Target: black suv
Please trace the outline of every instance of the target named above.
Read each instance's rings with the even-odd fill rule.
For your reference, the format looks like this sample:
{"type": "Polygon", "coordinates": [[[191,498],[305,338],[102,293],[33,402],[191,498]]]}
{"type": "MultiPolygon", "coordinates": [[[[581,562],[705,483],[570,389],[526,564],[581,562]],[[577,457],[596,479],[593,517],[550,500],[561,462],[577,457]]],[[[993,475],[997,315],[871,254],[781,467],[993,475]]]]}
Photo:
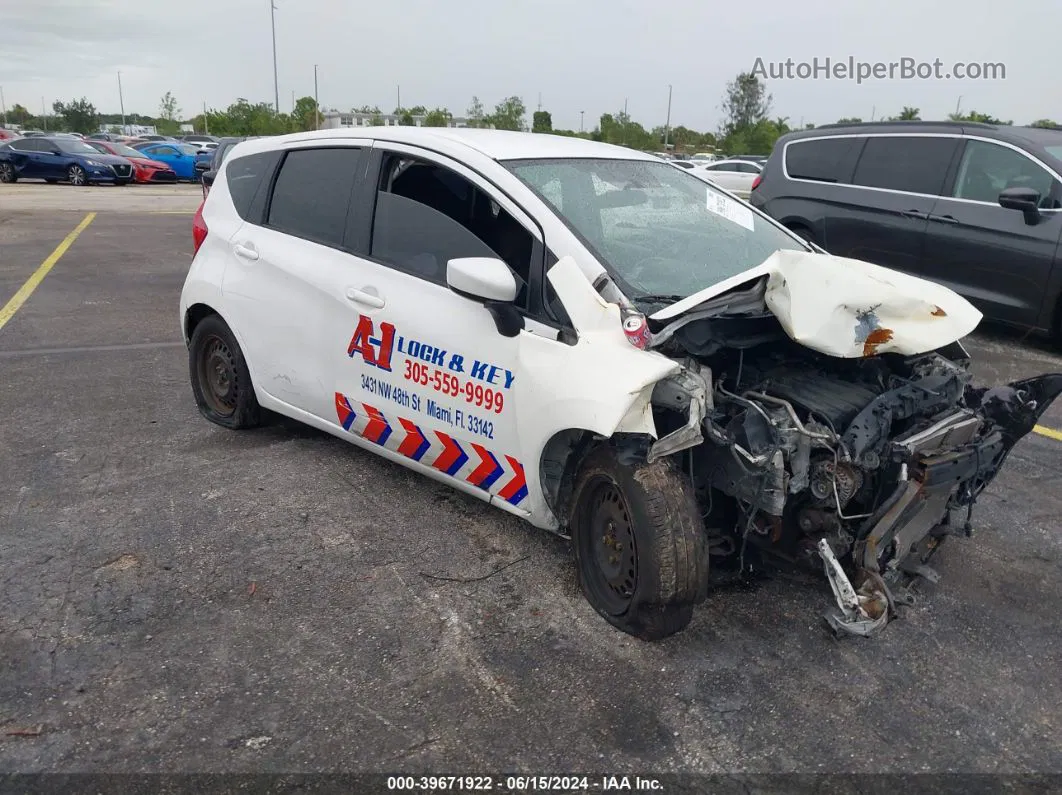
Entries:
{"type": "Polygon", "coordinates": [[[750,197],[750,203],[830,253],[872,262],[944,284],[974,303],[988,319],[1055,334],[1062,342],[1062,258],[1059,251],[1062,213],[1062,130],[954,122],[890,122],[825,126],[780,137],[750,197]]]}

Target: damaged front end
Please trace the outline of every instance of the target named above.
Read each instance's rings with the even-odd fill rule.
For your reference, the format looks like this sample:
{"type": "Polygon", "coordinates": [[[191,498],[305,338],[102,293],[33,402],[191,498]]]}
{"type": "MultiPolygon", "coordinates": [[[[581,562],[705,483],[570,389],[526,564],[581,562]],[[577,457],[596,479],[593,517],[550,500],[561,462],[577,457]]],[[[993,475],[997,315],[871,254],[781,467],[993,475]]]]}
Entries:
{"type": "MultiPolygon", "coordinates": [[[[794,340],[791,328],[768,305],[769,279],[762,280],[701,304],[696,309],[654,328],[653,348],[684,365],[680,372],[656,384],[651,402],[659,436],[648,452],[650,460],[674,455],[692,479],[704,509],[712,553],[746,571],[749,559],[779,560],[826,570],[841,613],[827,618],[836,633],[868,635],[886,626],[915,578],[938,579],[929,562],[949,534],[971,535],[971,509],[1015,446],[1062,391],[1062,374],[1049,374],[987,389],[973,384],[967,352],[957,341],[923,352],[869,350],[858,358],[825,353],[794,340]]],[[[856,336],[865,328],[868,311],[847,307],[856,336]]]]}

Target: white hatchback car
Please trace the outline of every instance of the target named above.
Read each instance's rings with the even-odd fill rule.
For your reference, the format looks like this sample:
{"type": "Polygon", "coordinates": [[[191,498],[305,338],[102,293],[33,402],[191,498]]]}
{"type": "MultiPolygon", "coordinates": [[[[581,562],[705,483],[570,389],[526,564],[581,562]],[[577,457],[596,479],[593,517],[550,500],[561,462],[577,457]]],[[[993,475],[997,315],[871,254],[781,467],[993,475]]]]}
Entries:
{"type": "Polygon", "coordinates": [[[758,177],[762,171],[762,164],[751,161],[731,159],[712,162],[697,167],[696,174],[705,178],[745,200],[748,199],[758,177]]]}
{"type": "Polygon", "coordinates": [[[708,590],[710,556],[726,570],[779,559],[823,566],[839,595],[834,630],[864,634],[886,623],[896,603],[890,589],[930,572],[926,562],[947,535],[952,508],[969,506],[1010,450],[1062,389],[1062,376],[1047,376],[985,392],[970,385],[961,338],[981,317],[965,300],[937,284],[820,252],[751,207],[650,154],[578,139],[502,131],[398,127],[311,132],[239,142],[221,165],[193,222],[195,253],[179,302],[193,394],[206,419],[233,430],[257,425],[263,408],[305,422],[572,539],[582,591],[610,623],[640,638],[659,639],[683,628],[708,590]]]}

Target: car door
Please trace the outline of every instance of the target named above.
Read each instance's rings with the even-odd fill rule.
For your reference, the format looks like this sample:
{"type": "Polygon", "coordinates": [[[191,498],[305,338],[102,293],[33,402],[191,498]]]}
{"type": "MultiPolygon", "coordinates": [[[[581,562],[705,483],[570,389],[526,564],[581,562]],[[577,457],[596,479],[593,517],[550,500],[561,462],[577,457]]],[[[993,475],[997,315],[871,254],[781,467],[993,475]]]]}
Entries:
{"type": "Polygon", "coordinates": [[[959,144],[957,136],[909,135],[887,134],[867,136],[849,185],[829,189],[831,205],[826,219],[824,246],[832,254],[858,259],[910,273],[918,273],[930,214],[943,187],[948,170],[959,144]]]}
{"type": "Polygon", "coordinates": [[[529,215],[481,175],[455,160],[411,146],[377,142],[355,212],[361,217],[360,238],[351,242],[366,253],[343,287],[351,312],[340,316],[330,343],[334,349],[335,421],[350,432],[388,450],[478,496],[517,511],[525,510],[528,493],[523,462],[526,453],[518,422],[522,402],[534,407],[545,400],[529,367],[549,361],[543,346],[565,348],[555,328],[533,317],[533,272],[540,272],[543,258],[542,232],[529,215]],[[504,331],[501,316],[481,302],[458,294],[446,285],[447,262],[465,256],[503,259],[515,278],[519,289],[515,307],[524,328],[504,331]]]}
{"type": "Polygon", "coordinates": [[[262,155],[246,155],[227,162],[222,176],[233,204],[244,221],[230,239],[231,258],[225,269],[222,288],[230,325],[241,331],[240,344],[253,368],[256,386],[290,414],[302,413],[322,419],[335,418],[331,370],[335,359],[329,342],[339,324],[350,328],[357,314],[346,294],[356,262],[344,249],[344,235],[355,176],[362,167],[363,147],[318,142],[316,146],[297,147],[262,155]],[[279,171],[269,195],[271,176],[279,160],[279,171]]]}
{"type": "Polygon", "coordinates": [[[11,158],[15,166],[18,176],[24,178],[42,178],[40,163],[36,158],[39,142],[30,138],[12,142],[10,152],[11,158]]]}
{"type": "Polygon", "coordinates": [[[1036,326],[1042,311],[1062,229],[1062,187],[1057,176],[1020,149],[999,142],[982,139],[966,139],[946,192],[936,203],[929,220],[920,274],[945,285],[972,301],[988,318],[1026,326],[1036,326]],[[1022,212],[1000,206],[999,193],[1012,187],[1029,187],[1040,195],[1041,216],[1030,224],[1022,212]]]}

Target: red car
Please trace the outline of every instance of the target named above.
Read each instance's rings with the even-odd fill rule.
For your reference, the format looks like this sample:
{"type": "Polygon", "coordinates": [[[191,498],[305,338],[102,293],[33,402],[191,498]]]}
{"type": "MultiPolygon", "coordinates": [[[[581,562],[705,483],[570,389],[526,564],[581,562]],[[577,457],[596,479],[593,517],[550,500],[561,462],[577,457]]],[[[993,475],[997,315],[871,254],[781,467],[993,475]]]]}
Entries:
{"type": "Polygon", "coordinates": [[[84,142],[103,153],[117,155],[129,159],[134,167],[134,181],[138,183],[177,183],[177,175],[170,167],[163,163],[150,159],[144,154],[124,144],[98,140],[87,140],[84,142]]]}

